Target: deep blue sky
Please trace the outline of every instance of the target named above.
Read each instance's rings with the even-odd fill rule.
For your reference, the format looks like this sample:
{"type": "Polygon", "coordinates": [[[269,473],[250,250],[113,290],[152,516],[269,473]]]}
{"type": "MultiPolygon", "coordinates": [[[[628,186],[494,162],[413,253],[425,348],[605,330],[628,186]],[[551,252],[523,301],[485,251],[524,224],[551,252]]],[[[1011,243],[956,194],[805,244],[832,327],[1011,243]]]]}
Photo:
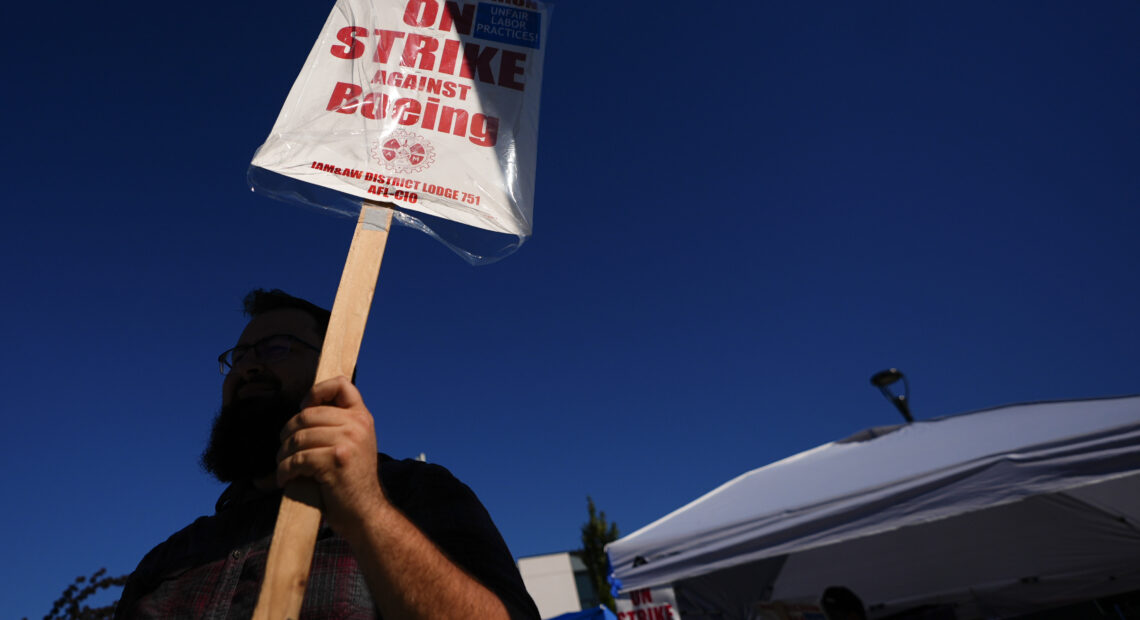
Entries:
{"type": "MultiPolygon", "coordinates": [[[[872,425],[894,423],[898,415],[867,382],[873,371],[896,365],[910,376],[914,411],[919,419],[1013,402],[1140,393],[1140,245],[1140,6],[1136,2],[736,3],[725,9],[697,3],[580,3],[564,0],[554,8],[543,89],[534,236],[518,253],[490,266],[474,268],[425,235],[399,228],[391,236],[361,357],[359,385],[376,417],[381,449],[399,458],[424,453],[468,482],[481,496],[517,557],[576,548],[588,494],[627,534],[744,471],[872,425]]],[[[101,566],[125,574],[151,546],[211,508],[220,490],[196,465],[219,395],[215,355],[232,345],[243,324],[239,299],[253,286],[278,287],[331,305],[353,222],[253,195],[245,185],[246,166],[266,135],[332,3],[250,1],[166,5],[63,2],[46,13],[26,3],[8,7],[4,88],[6,217],[0,242],[3,273],[6,510],[0,520],[0,614],[41,618],[63,586],[101,566]]]]}

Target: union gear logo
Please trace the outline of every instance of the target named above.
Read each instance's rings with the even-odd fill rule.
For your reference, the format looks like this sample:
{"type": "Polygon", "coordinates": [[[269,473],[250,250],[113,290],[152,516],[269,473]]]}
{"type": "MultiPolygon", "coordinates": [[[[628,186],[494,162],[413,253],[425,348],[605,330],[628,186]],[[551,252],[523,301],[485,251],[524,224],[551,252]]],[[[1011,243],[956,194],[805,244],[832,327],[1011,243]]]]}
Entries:
{"type": "Polygon", "coordinates": [[[389,170],[401,173],[418,173],[430,167],[435,162],[435,150],[428,140],[416,134],[402,129],[398,129],[385,138],[373,140],[371,148],[371,157],[389,170]]]}

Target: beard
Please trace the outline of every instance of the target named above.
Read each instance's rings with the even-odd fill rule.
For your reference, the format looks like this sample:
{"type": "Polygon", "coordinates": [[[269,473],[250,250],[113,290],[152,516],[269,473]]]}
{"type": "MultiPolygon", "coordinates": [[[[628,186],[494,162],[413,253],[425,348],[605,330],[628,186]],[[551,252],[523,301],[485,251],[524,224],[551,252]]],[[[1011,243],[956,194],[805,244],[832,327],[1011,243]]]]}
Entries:
{"type": "Polygon", "coordinates": [[[280,445],[279,436],[283,427],[300,409],[300,398],[277,391],[271,395],[235,400],[220,409],[213,422],[209,442],[200,459],[202,468],[221,482],[228,483],[240,480],[263,478],[274,473],[277,466],[277,454],[280,445]]]}

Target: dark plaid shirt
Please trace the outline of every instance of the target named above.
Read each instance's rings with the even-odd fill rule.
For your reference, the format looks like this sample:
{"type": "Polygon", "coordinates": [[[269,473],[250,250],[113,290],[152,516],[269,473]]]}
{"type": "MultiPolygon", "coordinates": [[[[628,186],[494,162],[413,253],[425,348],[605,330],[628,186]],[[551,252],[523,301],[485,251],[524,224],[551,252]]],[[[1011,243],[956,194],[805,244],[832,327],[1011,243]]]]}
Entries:
{"type": "MultiPolygon", "coordinates": [[[[116,618],[172,618],[249,619],[256,605],[281,494],[260,492],[250,484],[235,483],[220,496],[214,515],[200,518],[148,553],[131,575],[116,610],[116,618]]],[[[539,618],[538,611],[524,587],[516,566],[502,538],[474,493],[442,467],[410,460],[396,461],[381,453],[379,471],[387,498],[452,560],[501,599],[513,618],[539,618]]],[[[309,579],[300,618],[378,618],[366,583],[347,542],[322,524],[317,540],[309,579]]]]}

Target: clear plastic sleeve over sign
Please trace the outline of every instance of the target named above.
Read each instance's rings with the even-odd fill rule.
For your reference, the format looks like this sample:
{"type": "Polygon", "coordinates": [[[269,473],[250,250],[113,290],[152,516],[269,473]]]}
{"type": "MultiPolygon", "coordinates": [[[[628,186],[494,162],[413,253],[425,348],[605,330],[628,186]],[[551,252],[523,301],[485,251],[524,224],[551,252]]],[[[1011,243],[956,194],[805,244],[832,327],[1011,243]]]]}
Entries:
{"type": "Polygon", "coordinates": [[[402,221],[434,233],[450,221],[510,237],[515,248],[531,233],[542,64],[550,12],[549,4],[530,0],[481,0],[473,3],[436,0],[338,0],[293,86],[269,136],[253,158],[249,179],[255,190],[352,215],[359,212],[361,199],[398,205],[402,221]],[[296,180],[333,191],[308,188],[296,180]]]}

